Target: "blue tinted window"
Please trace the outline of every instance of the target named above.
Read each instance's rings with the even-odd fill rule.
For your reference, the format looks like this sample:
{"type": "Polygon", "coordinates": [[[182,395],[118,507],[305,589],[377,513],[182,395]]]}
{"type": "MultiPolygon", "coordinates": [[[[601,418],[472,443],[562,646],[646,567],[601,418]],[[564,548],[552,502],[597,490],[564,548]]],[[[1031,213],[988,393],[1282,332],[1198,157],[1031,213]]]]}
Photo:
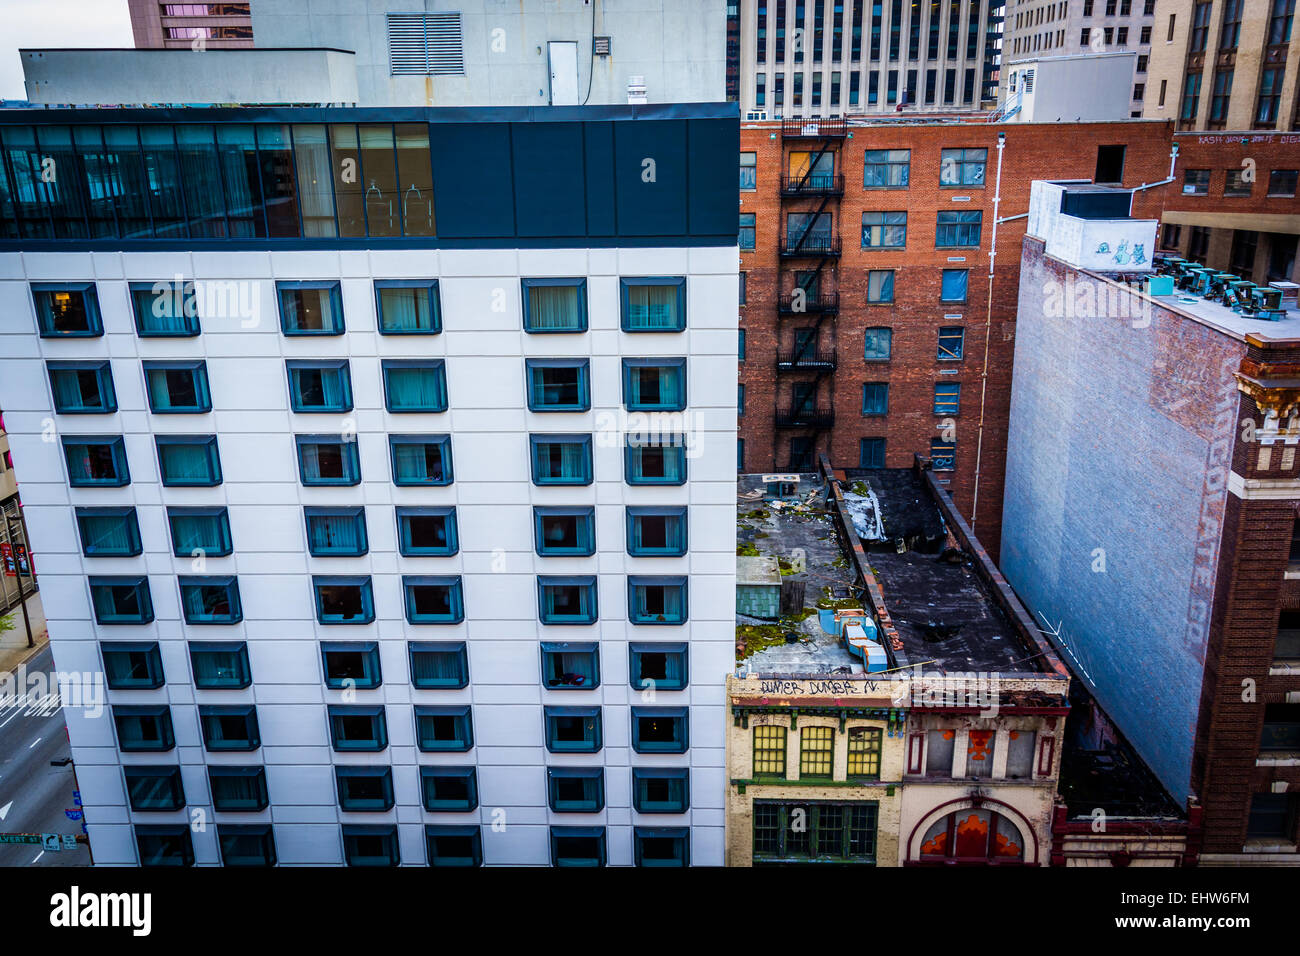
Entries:
{"type": "Polygon", "coordinates": [[[679,556],[686,554],[688,543],[688,522],[686,506],[672,507],[630,507],[626,507],[627,547],[629,555],[641,557],[679,556]]]}
{"type": "Polygon", "coordinates": [[[449,556],[458,553],[458,543],[455,507],[397,507],[396,512],[398,527],[398,547],[401,554],[407,556],[449,556]]]}
{"type": "Polygon", "coordinates": [[[33,283],[31,287],[41,337],[93,337],[102,335],[103,331],[96,291],[94,283],[59,284],[55,283],[33,283]]]}
{"type": "Polygon", "coordinates": [[[196,486],[214,486],[222,483],[222,473],[216,435],[157,435],[155,439],[163,486],[173,487],[196,486]]]}
{"type": "Polygon", "coordinates": [[[106,685],[111,689],[154,689],[163,686],[164,680],[161,658],[157,642],[106,642],[101,644],[106,685]]]}
{"type": "Polygon", "coordinates": [[[299,435],[295,436],[301,483],[306,486],[331,485],[356,485],[361,479],[356,439],[324,435],[299,435]]]}
{"type": "Polygon", "coordinates": [[[468,686],[467,650],[465,642],[410,642],[408,646],[412,686],[422,689],[453,689],[468,686]]]}
{"type": "Polygon", "coordinates": [[[638,813],[682,813],[690,808],[689,770],[685,768],[657,768],[633,768],[633,806],[638,813]]]}
{"type": "Polygon", "coordinates": [[[944,269],[942,275],[941,301],[952,302],[965,302],[967,297],[968,277],[968,269],[944,269]]]}
{"type": "Polygon", "coordinates": [[[603,867],[607,863],[605,827],[569,827],[551,826],[550,834],[551,864],[557,867],[603,867]]]}
{"type": "MultiPolygon", "coordinates": [[[[130,289],[136,330],[139,337],[193,337],[200,333],[197,296],[194,282],[182,282],[179,286],[173,281],[161,281],[154,283],[130,283],[130,289]]],[[[252,283],[248,282],[208,283],[207,289],[221,304],[221,310],[231,317],[251,318],[254,306],[251,301],[252,283]]]]}
{"type": "Polygon", "coordinates": [[[472,749],[474,743],[470,706],[415,706],[417,745],[423,752],[463,752],[472,749]]]}
{"type": "Polygon", "coordinates": [[[230,706],[199,706],[200,725],[206,749],[213,752],[232,751],[250,751],[258,749],[261,745],[258,721],[255,707],[251,705],[234,705],[230,706]]]}
{"type": "Polygon", "coordinates": [[[260,766],[249,767],[218,765],[209,765],[208,770],[209,782],[212,794],[214,809],[221,811],[254,812],[265,809],[269,804],[269,799],[264,768],[260,766]]]}
{"type": "Polygon", "coordinates": [[[339,807],[345,811],[380,812],[391,810],[395,803],[391,767],[359,766],[336,766],[335,770],[339,807]]]}
{"type": "Polygon", "coordinates": [[[139,824],[134,827],[135,839],[140,865],[144,867],[182,867],[195,865],[190,827],[186,824],[149,826],[139,824]]]}
{"type": "Polygon", "coordinates": [[[683,690],[688,684],[688,645],[684,643],[634,643],[629,644],[629,659],[630,685],[637,690],[683,690]]]}
{"type": "Polygon", "coordinates": [[[403,576],[406,616],[409,623],[416,624],[454,624],[463,620],[464,614],[461,580],[458,576],[403,576]]]}
{"type": "Polygon", "coordinates": [[[403,280],[379,280],[374,283],[379,330],[381,334],[435,334],[441,331],[441,319],[437,281],[408,282],[403,280]]]}
{"type": "Polygon", "coordinates": [[[687,473],[686,448],[676,437],[647,437],[636,434],[628,434],[625,456],[625,479],[628,484],[647,484],[680,485],[686,481],[687,473]]]}
{"type": "Polygon", "coordinates": [[[389,435],[394,485],[433,486],[452,484],[453,479],[450,435],[431,435],[413,436],[389,435]]]}
{"type": "Polygon", "coordinates": [[[573,485],[586,485],[592,482],[592,455],[590,435],[530,435],[530,444],[533,482],[538,485],[562,484],[573,485]]]}
{"type": "Polygon", "coordinates": [[[588,359],[525,359],[529,409],[536,412],[584,411],[590,408],[588,359]]]}
{"type": "Polygon", "coordinates": [[[130,765],[123,768],[129,804],[133,811],[172,811],[185,807],[185,796],[179,766],[166,766],[130,765]]]}
{"type": "Polygon", "coordinates": [[[444,412],[448,406],[446,384],[445,363],[441,360],[382,360],[386,408],[393,413],[444,412]]]}
{"type": "Polygon", "coordinates": [[[282,332],[286,335],[341,335],[345,331],[339,283],[276,282],[282,332]]]}
{"type": "Polygon", "coordinates": [[[558,812],[595,813],[604,810],[605,800],[604,771],[602,767],[552,767],[547,769],[548,801],[551,810],[558,812]]]}
{"type": "Polygon", "coordinates": [[[338,413],[350,411],[353,406],[349,364],[346,360],[324,362],[291,360],[286,362],[289,385],[291,409],[296,412],[305,413],[329,412],[338,413]]]}
{"type": "Polygon", "coordinates": [[[66,414],[106,414],[116,411],[117,405],[111,367],[109,361],[83,362],[51,362],[46,363],[56,412],[66,414]]]}
{"type": "Polygon", "coordinates": [[[370,577],[335,577],[313,576],[312,580],[318,621],[323,624],[365,624],[374,620],[374,608],[370,577]]]}
{"type": "Polygon", "coordinates": [[[217,840],[223,865],[227,867],[254,866],[275,866],[277,859],[272,824],[262,824],[241,826],[222,824],[217,827],[217,840]]]}
{"type": "Polygon", "coordinates": [[[534,506],[535,526],[535,542],[537,554],[544,556],[588,556],[595,552],[594,507],[538,507],[534,506]]]}
{"type": "Polygon", "coordinates": [[[432,811],[471,811],[478,807],[476,768],[469,767],[422,766],[420,772],[422,798],[425,809],[432,811]]]}
{"type": "Polygon", "coordinates": [[[340,556],[358,556],[367,554],[368,548],[364,507],[336,508],[304,507],[304,513],[309,554],[319,557],[340,556]]]}
{"type": "Polygon", "coordinates": [[[588,328],[586,280],[581,278],[523,278],[522,283],[523,313],[524,317],[523,326],[526,332],[554,333],[563,332],[584,332],[588,328]]]}
{"type": "Polygon", "coordinates": [[[382,682],[380,658],[377,641],[363,642],[323,642],[321,648],[326,686],[335,689],[368,689],[380,686],[382,682]]]}
{"type": "Polygon", "coordinates": [[[77,508],[75,513],[84,555],[90,557],[122,557],[139,555],[142,551],[137,515],[133,507],[112,508],[77,508]]]}
{"type": "Polygon", "coordinates": [[[629,621],[636,624],[666,624],[673,625],[684,624],[688,618],[687,583],[685,577],[628,576],[629,621]]]}
{"type": "Polygon", "coordinates": [[[474,826],[427,825],[425,829],[428,860],[429,866],[468,867],[482,866],[483,856],[480,828],[474,826]]]}
{"type": "Polygon", "coordinates": [[[328,708],[331,743],[335,752],[376,752],[384,750],[388,744],[388,738],[385,711],[382,705],[365,706],[343,705],[333,705],[328,708]]]}
{"type": "Polygon", "coordinates": [[[601,711],[600,707],[559,707],[545,706],[544,719],[547,750],[554,753],[595,753],[600,751],[603,745],[601,711]]]}
{"type": "Polygon", "coordinates": [[[169,708],[165,705],[145,706],[113,706],[113,717],[120,750],[124,752],[165,752],[174,748],[175,742],[169,708]]]}
{"type": "Polygon", "coordinates": [[[658,277],[654,278],[624,278],[620,280],[621,308],[621,326],[624,332],[680,331],[686,328],[686,279],[681,277],[658,277]]]}
{"type": "Polygon", "coordinates": [[[623,400],[628,411],[671,411],[684,409],[687,403],[686,390],[686,358],[624,358],[623,363],[623,400]]]}
{"type": "Polygon", "coordinates": [[[540,621],[545,624],[594,624],[598,617],[596,580],[594,576],[563,577],[538,575],[537,580],[540,621]]]}
{"type": "Polygon", "coordinates": [[[634,865],[641,867],[686,867],[690,865],[689,846],[689,827],[634,827],[634,865]]]}
{"type": "Polygon", "coordinates": [[[199,689],[238,689],[251,686],[251,675],[246,642],[221,642],[190,642],[189,649],[195,687],[199,689]]]}
{"type": "Polygon", "coordinates": [[[242,620],[242,610],[237,579],[232,576],[220,577],[179,577],[182,611],[187,624],[233,624],[242,620]]]}
{"type": "Polygon", "coordinates": [[[153,610],[148,580],[142,576],[121,577],[93,576],[88,579],[96,622],[104,625],[147,624],[153,620],[153,610]]]}
{"type": "Polygon", "coordinates": [[[62,440],[69,476],[69,484],[73,487],[120,487],[131,483],[123,437],[94,436],[78,437],[64,436],[62,440]]]}
{"type": "Polygon", "coordinates": [[[685,753],[689,747],[688,716],[687,708],[632,707],[632,746],[636,753],[685,753]]]}
{"type": "Polygon", "coordinates": [[[179,557],[222,556],[230,554],[233,549],[228,514],[224,507],[187,508],[168,507],[167,512],[174,555],[179,557]]]}
{"type": "Polygon", "coordinates": [[[598,645],[594,643],[564,642],[542,642],[541,647],[542,684],[549,690],[589,690],[600,686],[600,676],[598,645]]]}
{"type": "Polygon", "coordinates": [[[348,866],[369,867],[373,866],[386,867],[398,866],[400,858],[397,836],[397,829],[395,825],[368,826],[364,825],[343,825],[342,830],[345,860],[348,866]]]}
{"type": "Polygon", "coordinates": [[[143,362],[149,408],[156,413],[202,413],[212,410],[206,364],[202,361],[186,361],[182,362],[143,362]]]}

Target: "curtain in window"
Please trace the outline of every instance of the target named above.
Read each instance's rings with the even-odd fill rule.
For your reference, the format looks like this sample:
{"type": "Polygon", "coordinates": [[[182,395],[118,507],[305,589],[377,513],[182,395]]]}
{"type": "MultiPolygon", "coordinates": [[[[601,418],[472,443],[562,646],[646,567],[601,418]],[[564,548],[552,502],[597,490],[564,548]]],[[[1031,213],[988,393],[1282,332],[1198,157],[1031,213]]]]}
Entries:
{"type": "Polygon", "coordinates": [[[417,684],[424,682],[459,682],[461,678],[460,656],[458,652],[437,652],[421,651],[412,655],[412,666],[414,679],[417,684]]]}
{"type": "Polygon", "coordinates": [[[547,615],[554,617],[582,616],[588,614],[588,589],[583,586],[553,586],[544,588],[547,615]],[[568,598],[576,598],[576,602],[571,602],[568,598]],[[576,603],[576,611],[572,606],[576,603]]]}
{"type": "Polygon", "coordinates": [[[229,588],[223,585],[186,585],[181,588],[184,615],[187,620],[208,620],[219,617],[229,617],[232,613],[229,588]]]}
{"type": "Polygon", "coordinates": [[[573,329],[581,326],[581,318],[579,311],[579,290],[577,286],[531,286],[527,289],[530,325],[534,329],[573,329]]]}
{"type": "Polygon", "coordinates": [[[194,445],[166,444],[159,447],[165,481],[190,482],[209,481],[212,477],[212,471],[208,445],[194,445]]]}
{"type": "Polygon", "coordinates": [[[309,481],[321,480],[322,476],[320,456],[320,446],[312,444],[305,444],[300,447],[300,455],[304,480],[309,481]]]}
{"type": "Polygon", "coordinates": [[[51,376],[55,400],[56,409],[77,409],[85,406],[82,395],[77,370],[54,370],[51,376]]]}
{"type": "MultiPolygon", "coordinates": [[[[426,453],[427,445],[402,443],[394,446],[394,458],[397,477],[402,480],[411,481],[426,481],[432,479],[441,479],[442,471],[439,466],[433,475],[429,473],[429,457],[426,453]]],[[[435,461],[440,462],[440,453],[435,461]]]]}
{"type": "Polygon", "coordinates": [[[124,516],[91,516],[81,518],[83,532],[86,539],[84,543],[86,551],[91,554],[100,552],[123,553],[135,550],[130,519],[124,516]]]}
{"type": "Polygon", "coordinates": [[[173,534],[174,550],[185,553],[191,553],[195,550],[212,551],[225,551],[225,543],[221,538],[217,517],[206,515],[183,515],[172,517],[170,522],[173,534]]]}
{"type": "Polygon", "coordinates": [[[221,775],[213,774],[211,780],[215,799],[224,804],[257,805],[262,802],[261,785],[261,776],[253,774],[221,775]]]}
{"type": "Polygon", "coordinates": [[[680,620],[682,611],[681,599],[682,595],[681,587],[649,585],[636,588],[637,611],[638,617],[671,620],[680,620]]]}
{"type": "Polygon", "coordinates": [[[201,653],[194,653],[191,658],[195,680],[197,685],[209,685],[229,682],[241,676],[241,669],[237,663],[237,656],[235,652],[206,650],[201,653]]]}
{"type": "Polygon", "coordinates": [[[341,407],[343,403],[343,393],[342,384],[343,374],[341,370],[331,369],[322,369],[318,371],[321,390],[322,406],[333,408],[341,407]]]}
{"type": "Polygon", "coordinates": [[[432,326],[429,317],[429,294],[426,288],[384,288],[379,291],[382,326],[387,331],[428,331],[432,326]]]}
{"type": "Polygon", "coordinates": [[[428,409],[439,408],[443,405],[439,377],[437,370],[430,368],[393,368],[386,369],[389,401],[392,409],[428,409]]]}
{"type": "Polygon", "coordinates": [[[680,481],[683,477],[682,469],[684,460],[683,449],[679,446],[663,446],[663,468],[665,481],[680,481]]]}
{"type": "Polygon", "coordinates": [[[178,379],[182,376],[193,376],[194,372],[187,370],[163,369],[149,369],[146,374],[151,409],[162,411],[169,410],[179,407],[187,408],[199,402],[198,388],[191,378],[192,393],[182,396],[183,400],[179,403],[173,402],[171,386],[174,376],[178,379]]]}
{"type": "Polygon", "coordinates": [[[309,520],[309,531],[310,547],[312,551],[357,551],[360,546],[358,519],[353,515],[312,515],[309,520]]]}
{"type": "Polygon", "coordinates": [[[674,407],[681,404],[681,374],[677,367],[640,367],[631,369],[629,394],[630,404],[635,405],[674,407]]]}
{"type": "Polygon", "coordinates": [[[586,472],[586,447],[583,443],[576,443],[561,444],[561,473],[560,477],[568,479],[580,479],[584,477],[586,472]]]}
{"type": "Polygon", "coordinates": [[[189,331],[195,320],[185,316],[187,296],[193,296],[193,286],[187,284],[178,291],[173,284],[166,284],[165,288],[156,295],[152,289],[140,289],[133,292],[142,328],[147,331],[160,332],[182,332],[189,331]]]}
{"type": "Polygon", "coordinates": [[[628,287],[628,326],[633,329],[671,327],[677,324],[676,310],[678,289],[672,285],[644,285],[628,287]]]}

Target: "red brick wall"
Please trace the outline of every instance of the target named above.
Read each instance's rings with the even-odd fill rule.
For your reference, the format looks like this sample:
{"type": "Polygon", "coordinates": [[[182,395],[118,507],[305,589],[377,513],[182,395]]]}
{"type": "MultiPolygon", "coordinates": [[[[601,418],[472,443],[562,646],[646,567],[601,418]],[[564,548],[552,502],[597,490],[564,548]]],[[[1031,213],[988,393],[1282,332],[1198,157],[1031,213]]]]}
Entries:
{"type": "MultiPolygon", "coordinates": [[[[942,419],[932,412],[935,382],[961,382],[961,406],[956,421],[956,471],[946,476],[957,507],[969,518],[975,499],[977,447],[980,461],[975,533],[996,559],[999,543],[1021,242],[1027,222],[1020,218],[999,226],[991,310],[988,277],[999,132],[1006,132],[999,216],[1027,213],[1030,185],[1034,179],[1093,179],[1099,145],[1126,144],[1123,185],[1135,186],[1167,177],[1172,129],[1166,122],[1132,122],[1076,124],[883,124],[849,129],[853,137],[839,141],[836,173],[845,176],[845,196],[828,204],[844,253],[833,268],[840,297],[839,318],[823,321],[819,347],[837,352],[837,371],[822,379],[818,400],[836,411],[835,428],[819,437],[814,451],[826,451],[836,468],[857,466],[861,437],[885,437],[887,467],[909,466],[915,453],[928,456],[942,419]],[[863,189],[864,152],[868,149],[911,149],[910,187],[906,190],[863,189]],[[958,147],[988,148],[984,187],[940,187],[940,150],[958,147]],[[967,249],[935,249],[936,214],[939,210],[983,210],[981,246],[967,249]],[[860,247],[863,211],[908,211],[905,250],[865,250],[860,247]],[[887,306],[866,304],[867,272],[872,269],[895,269],[895,301],[887,306]],[[888,363],[865,362],[863,329],[876,326],[893,327],[892,357],[888,363]],[[937,330],[946,325],[966,328],[964,358],[960,363],[937,362],[937,330]],[[965,305],[939,302],[942,269],[969,268],[968,300],[965,305]],[[865,382],[889,382],[889,410],[884,418],[861,416],[862,387],[865,382]],[[965,256],[965,262],[947,262],[950,256],[965,256]],[[938,374],[956,366],[958,375],[938,374]],[[981,390],[985,392],[981,429],[981,390]]],[[[819,147],[814,140],[783,141],[778,123],[742,125],[740,149],[757,153],[757,191],[742,191],[740,211],[756,213],[756,250],[742,253],[740,269],[747,273],[747,304],[741,308],[741,326],[746,332],[746,357],[740,366],[740,381],[745,387],[745,411],[739,422],[747,472],[781,469],[789,463],[789,437],[808,433],[773,427],[776,404],[789,405],[792,381],[811,381],[810,373],[776,372],[777,345],[792,346],[794,327],[813,324],[810,318],[777,317],[778,281],[788,293],[796,264],[782,265],[777,252],[785,212],[816,209],[819,199],[781,200],[778,183],[787,152],[819,147]]],[[[1134,216],[1156,218],[1161,200],[1156,190],[1136,194],[1134,216]]]]}

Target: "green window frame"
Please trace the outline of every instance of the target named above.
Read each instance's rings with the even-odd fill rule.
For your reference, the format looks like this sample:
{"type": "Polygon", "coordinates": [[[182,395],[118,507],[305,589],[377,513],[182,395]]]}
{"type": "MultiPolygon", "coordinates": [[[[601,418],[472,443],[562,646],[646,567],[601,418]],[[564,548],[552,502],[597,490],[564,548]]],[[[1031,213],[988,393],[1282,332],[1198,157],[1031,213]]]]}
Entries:
{"type": "Polygon", "coordinates": [[[332,689],[372,689],[382,685],[381,661],[377,641],[354,641],[332,642],[321,642],[322,663],[325,686],[332,689]]]}
{"type": "Polygon", "coordinates": [[[577,625],[590,625],[598,621],[598,599],[595,575],[565,576],[537,575],[537,582],[539,619],[542,624],[577,625]]]}
{"type": "Polygon", "coordinates": [[[756,725],[753,729],[753,764],[752,773],[755,778],[764,777],[785,778],[787,774],[786,768],[787,758],[787,728],[779,725],[756,725]]]}
{"type": "Polygon", "coordinates": [[[687,404],[687,375],[686,358],[638,358],[623,358],[623,401],[627,411],[679,411],[685,409],[687,404]]]}
{"type": "Polygon", "coordinates": [[[542,685],[549,690],[561,691],[576,690],[592,690],[600,686],[600,665],[598,644],[594,642],[544,642],[540,643],[542,685]]]}
{"type": "Polygon", "coordinates": [[[681,485],[686,482],[688,465],[684,437],[679,435],[660,435],[658,441],[637,433],[629,433],[626,438],[625,455],[625,482],[630,485],[681,485]]]}
{"type": "Polygon", "coordinates": [[[537,413],[570,412],[586,411],[590,409],[590,385],[589,358],[538,358],[525,360],[525,372],[529,410],[537,413]]]}
{"type": "Polygon", "coordinates": [[[371,623],[374,619],[374,606],[371,580],[370,576],[312,576],[312,585],[317,619],[319,623],[331,625],[354,625],[371,623]]]}
{"type": "Polygon", "coordinates": [[[631,707],[632,733],[632,749],[638,753],[686,753],[689,749],[689,710],[685,707],[631,707]]]}
{"type": "Polygon", "coordinates": [[[461,577],[457,575],[451,576],[423,576],[403,575],[402,579],[406,620],[412,624],[457,624],[464,620],[464,606],[461,577]]]}
{"type": "Polygon", "coordinates": [[[593,506],[551,507],[534,506],[535,551],[540,556],[589,556],[595,553],[595,526],[593,506]]]}
{"type": "Polygon", "coordinates": [[[631,623],[641,625],[684,625],[689,619],[688,582],[686,576],[672,576],[628,575],[628,618],[631,623]]]}
{"type": "Polygon", "coordinates": [[[690,827],[646,827],[636,826],[634,830],[634,865],[638,867],[688,867],[690,863],[690,827]]]}
{"type": "Polygon", "coordinates": [[[549,833],[551,864],[556,867],[604,867],[607,861],[606,832],[604,827],[576,827],[550,826],[549,833]]]}
{"type": "Polygon", "coordinates": [[[535,485],[587,485],[593,482],[592,441],[590,434],[530,434],[529,439],[532,480],[535,485]]]}
{"type": "Polygon", "coordinates": [[[755,799],[753,807],[753,860],[758,863],[805,862],[875,864],[878,838],[878,803],[874,801],[850,802],[809,801],[798,803],[755,799]]]}
{"type": "Polygon", "coordinates": [[[420,487],[445,486],[453,483],[452,440],[449,434],[415,435],[390,435],[389,440],[393,483],[398,486],[416,486],[420,487]]]}
{"type": "Polygon", "coordinates": [[[834,728],[825,726],[805,726],[800,729],[800,778],[820,778],[831,779],[833,772],[834,740],[834,728]]]}
{"type": "Polygon", "coordinates": [[[882,741],[883,734],[881,728],[866,727],[848,729],[846,778],[855,778],[879,780],[881,771],[882,741]]]}
{"type": "Polygon", "coordinates": [[[668,691],[685,690],[689,682],[689,645],[684,642],[630,642],[629,647],[629,683],[632,688],[639,691],[652,689],[668,691]]]}
{"type": "Polygon", "coordinates": [[[683,506],[626,506],[626,541],[627,553],[634,557],[673,557],[686,555],[688,548],[689,530],[688,507],[683,506]]]}

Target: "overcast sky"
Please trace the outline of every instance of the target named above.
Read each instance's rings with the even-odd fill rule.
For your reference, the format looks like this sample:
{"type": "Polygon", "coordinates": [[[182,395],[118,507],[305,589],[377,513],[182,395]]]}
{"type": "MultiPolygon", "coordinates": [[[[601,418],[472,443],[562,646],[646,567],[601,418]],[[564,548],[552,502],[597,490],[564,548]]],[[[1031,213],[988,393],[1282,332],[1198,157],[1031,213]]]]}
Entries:
{"type": "Polygon", "coordinates": [[[126,0],[0,0],[0,22],[4,23],[0,37],[0,99],[25,99],[23,76],[18,50],[24,48],[134,47],[126,0]]]}

